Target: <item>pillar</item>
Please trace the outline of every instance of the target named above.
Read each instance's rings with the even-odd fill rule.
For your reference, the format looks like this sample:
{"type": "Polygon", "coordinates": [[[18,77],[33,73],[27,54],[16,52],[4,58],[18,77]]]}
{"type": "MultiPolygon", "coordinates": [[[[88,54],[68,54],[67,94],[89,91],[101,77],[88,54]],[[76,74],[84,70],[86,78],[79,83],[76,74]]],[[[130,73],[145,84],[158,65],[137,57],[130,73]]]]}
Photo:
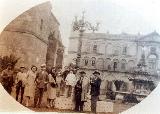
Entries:
{"type": "Polygon", "coordinates": [[[60,46],[57,50],[57,55],[56,62],[56,66],[62,66],[63,64],[63,57],[64,51],[63,47],[60,46]]]}
{"type": "Polygon", "coordinates": [[[56,59],[56,55],[58,43],[57,39],[54,37],[54,34],[51,34],[48,39],[48,44],[46,58],[46,62],[47,68],[51,68],[51,67],[55,66],[56,59]]]}

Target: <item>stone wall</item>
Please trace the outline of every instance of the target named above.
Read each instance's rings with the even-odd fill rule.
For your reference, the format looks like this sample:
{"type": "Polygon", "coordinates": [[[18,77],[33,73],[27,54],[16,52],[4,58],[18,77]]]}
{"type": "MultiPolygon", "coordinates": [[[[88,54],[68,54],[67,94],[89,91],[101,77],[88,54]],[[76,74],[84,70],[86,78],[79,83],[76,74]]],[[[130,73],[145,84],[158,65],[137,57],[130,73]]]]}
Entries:
{"type": "Polygon", "coordinates": [[[3,32],[1,33],[0,38],[0,55],[3,56],[7,55],[12,53],[21,58],[18,63],[18,67],[22,64],[27,66],[28,67],[29,67],[33,64],[39,66],[43,63],[47,63],[47,66],[52,66],[56,65],[56,57],[57,51],[59,47],[63,47],[60,36],[59,27],[59,23],[51,11],[52,9],[50,2],[46,2],[36,6],[30,9],[19,16],[6,26],[3,32]],[[50,57],[46,59],[46,54],[50,57]],[[52,41],[54,42],[49,42],[52,41]]]}
{"type": "Polygon", "coordinates": [[[3,46],[1,45],[2,48],[0,48],[2,50],[1,53],[2,57],[4,55],[8,55],[13,54],[17,57],[19,58],[20,56],[20,59],[17,65],[19,66],[23,65],[28,66],[35,65],[39,66],[46,61],[45,55],[47,51],[47,45],[43,42],[42,42],[36,38],[32,35],[24,33],[13,32],[7,31],[3,31],[1,35],[1,39],[0,40],[3,41],[4,45],[3,46]],[[3,48],[6,48],[5,51],[3,48]]]}

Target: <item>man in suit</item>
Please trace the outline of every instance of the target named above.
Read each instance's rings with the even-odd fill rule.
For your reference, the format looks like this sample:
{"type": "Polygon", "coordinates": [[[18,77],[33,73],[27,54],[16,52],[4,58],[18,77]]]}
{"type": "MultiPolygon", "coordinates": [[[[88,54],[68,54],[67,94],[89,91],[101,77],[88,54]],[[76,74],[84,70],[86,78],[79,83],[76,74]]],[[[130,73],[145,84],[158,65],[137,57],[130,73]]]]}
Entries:
{"type": "Polygon", "coordinates": [[[78,73],[80,74],[80,76],[75,86],[75,106],[76,104],[75,109],[77,111],[81,111],[82,113],[83,109],[84,103],[86,100],[86,96],[89,89],[88,86],[89,88],[89,80],[86,75],[86,72],[82,71],[78,73]]]}
{"type": "Polygon", "coordinates": [[[42,100],[43,94],[47,86],[48,80],[48,74],[46,70],[46,65],[44,64],[41,65],[41,70],[37,73],[35,81],[36,85],[35,95],[34,100],[34,107],[36,107],[37,106],[37,102],[38,102],[38,107],[40,107],[42,100]]]}
{"type": "Polygon", "coordinates": [[[99,78],[100,74],[98,71],[95,71],[93,74],[93,78],[92,76],[90,81],[91,89],[91,111],[94,113],[96,113],[96,106],[99,94],[100,94],[100,91],[101,79],[99,78]]]}

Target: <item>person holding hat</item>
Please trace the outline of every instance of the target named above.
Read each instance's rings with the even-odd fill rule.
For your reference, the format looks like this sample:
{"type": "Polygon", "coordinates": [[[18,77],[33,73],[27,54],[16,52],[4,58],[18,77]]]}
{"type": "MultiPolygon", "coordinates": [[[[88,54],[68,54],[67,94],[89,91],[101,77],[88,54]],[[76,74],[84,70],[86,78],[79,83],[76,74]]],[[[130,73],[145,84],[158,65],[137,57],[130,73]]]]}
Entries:
{"type": "Polygon", "coordinates": [[[19,98],[21,98],[20,102],[21,104],[23,100],[23,96],[26,82],[27,77],[26,68],[23,66],[20,67],[20,72],[18,72],[16,78],[15,82],[16,86],[16,99],[18,102],[18,97],[21,90],[21,97],[19,98]]]}
{"type": "Polygon", "coordinates": [[[10,95],[12,91],[13,81],[13,76],[14,72],[13,71],[13,67],[11,63],[9,63],[8,62],[7,67],[6,69],[2,71],[1,75],[2,81],[2,85],[6,91],[7,91],[10,95]]]}
{"type": "Polygon", "coordinates": [[[46,70],[46,65],[44,64],[41,65],[41,69],[36,75],[36,79],[35,80],[36,86],[34,100],[34,107],[38,106],[40,109],[41,101],[42,103],[43,94],[46,88],[47,88],[47,84],[49,79],[48,78],[48,74],[46,70]]]}
{"type": "Polygon", "coordinates": [[[86,96],[88,92],[89,88],[88,89],[89,85],[89,79],[87,77],[85,72],[84,71],[80,71],[82,72],[79,72],[80,76],[75,86],[75,111],[81,111],[82,113],[83,109],[84,103],[85,102],[87,97],[86,96]]]}
{"type": "Polygon", "coordinates": [[[98,71],[95,71],[93,74],[93,76],[90,81],[91,89],[91,94],[90,92],[91,96],[91,111],[94,113],[96,113],[96,106],[99,94],[100,94],[100,91],[101,79],[99,78],[100,74],[98,71]]]}

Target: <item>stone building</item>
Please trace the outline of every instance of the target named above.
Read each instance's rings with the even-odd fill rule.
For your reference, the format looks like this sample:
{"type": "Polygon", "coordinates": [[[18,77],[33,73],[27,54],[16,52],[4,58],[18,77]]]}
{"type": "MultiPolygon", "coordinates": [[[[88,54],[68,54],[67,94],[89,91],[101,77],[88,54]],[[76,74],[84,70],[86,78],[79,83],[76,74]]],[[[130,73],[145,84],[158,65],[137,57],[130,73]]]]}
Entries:
{"type": "MultiPolygon", "coordinates": [[[[128,92],[133,89],[139,90],[147,90],[151,87],[150,83],[154,82],[154,84],[157,84],[159,78],[160,64],[160,35],[155,31],[151,33],[146,35],[134,34],[121,33],[121,34],[99,33],[84,33],[82,39],[82,48],[81,57],[80,68],[86,71],[88,76],[92,75],[93,71],[98,69],[101,73],[101,77],[103,80],[101,89],[107,89],[108,87],[108,82],[119,82],[120,87],[118,87],[115,83],[116,87],[116,91],[127,92],[128,92]]],[[[79,35],[77,32],[73,32],[70,37],[69,39],[69,43],[68,58],[67,57],[68,64],[76,61],[74,61],[77,56],[78,44],[79,35]]]]}
{"type": "Polygon", "coordinates": [[[60,35],[59,27],[59,23],[56,18],[51,11],[52,7],[50,2],[45,2],[30,9],[20,15],[10,23],[5,28],[1,34],[0,37],[0,56],[4,56],[6,55],[13,54],[20,58],[17,65],[19,66],[21,65],[25,65],[28,67],[32,66],[30,65],[35,65],[39,66],[43,63],[46,63],[48,67],[59,65],[62,65],[63,57],[63,46],[60,35]]]}

